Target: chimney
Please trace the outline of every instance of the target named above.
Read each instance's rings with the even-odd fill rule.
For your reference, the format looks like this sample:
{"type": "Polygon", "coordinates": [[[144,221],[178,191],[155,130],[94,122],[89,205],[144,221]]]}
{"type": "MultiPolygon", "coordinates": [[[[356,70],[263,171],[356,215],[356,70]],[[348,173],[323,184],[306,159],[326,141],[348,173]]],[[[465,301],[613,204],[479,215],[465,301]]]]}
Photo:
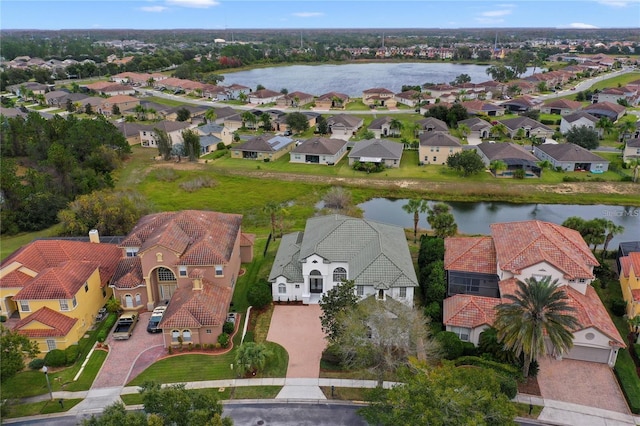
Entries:
{"type": "Polygon", "coordinates": [[[93,229],[89,231],[89,241],[93,243],[100,243],[100,239],[98,230],[97,229],[93,229]]]}

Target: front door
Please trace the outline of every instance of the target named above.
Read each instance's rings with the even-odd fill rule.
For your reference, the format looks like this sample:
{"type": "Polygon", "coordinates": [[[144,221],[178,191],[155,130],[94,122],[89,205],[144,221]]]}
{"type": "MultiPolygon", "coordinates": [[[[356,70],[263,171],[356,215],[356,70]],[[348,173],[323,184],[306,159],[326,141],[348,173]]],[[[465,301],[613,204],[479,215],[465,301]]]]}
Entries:
{"type": "Polygon", "coordinates": [[[310,293],[322,293],[323,291],[323,279],[320,272],[316,270],[310,272],[310,293]]]}

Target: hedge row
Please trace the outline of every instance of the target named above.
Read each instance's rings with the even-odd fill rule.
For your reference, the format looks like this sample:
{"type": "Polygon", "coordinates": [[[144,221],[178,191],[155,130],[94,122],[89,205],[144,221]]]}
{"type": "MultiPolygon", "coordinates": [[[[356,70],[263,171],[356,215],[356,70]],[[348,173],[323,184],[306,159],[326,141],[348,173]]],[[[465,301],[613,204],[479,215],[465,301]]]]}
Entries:
{"type": "Polygon", "coordinates": [[[514,366],[497,362],[474,356],[465,356],[458,358],[454,361],[454,365],[458,366],[463,365],[471,365],[480,367],[489,368],[500,373],[505,374],[515,379],[520,379],[522,375],[520,369],[514,366]]]}

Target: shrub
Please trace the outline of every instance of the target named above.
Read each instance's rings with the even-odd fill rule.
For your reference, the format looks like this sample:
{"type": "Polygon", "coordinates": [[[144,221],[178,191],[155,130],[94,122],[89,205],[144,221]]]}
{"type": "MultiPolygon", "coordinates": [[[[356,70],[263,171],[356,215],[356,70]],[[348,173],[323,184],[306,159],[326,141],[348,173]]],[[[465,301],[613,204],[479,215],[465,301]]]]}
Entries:
{"type": "Polygon", "coordinates": [[[101,343],[102,343],[106,340],[107,334],[107,330],[102,330],[98,333],[97,337],[97,341],[101,343]]]}
{"type": "Polygon", "coordinates": [[[563,176],[562,182],[580,182],[583,180],[577,177],[567,176],[563,176]]]}
{"type": "Polygon", "coordinates": [[[229,338],[229,334],[223,332],[218,336],[217,340],[220,345],[220,346],[225,348],[228,347],[230,339],[229,338]]]}
{"type": "Polygon", "coordinates": [[[261,309],[269,305],[272,301],[272,297],[271,284],[262,278],[260,281],[254,282],[250,288],[247,293],[247,297],[248,303],[252,306],[257,309],[261,309]]]}
{"type": "Polygon", "coordinates": [[[513,171],[513,178],[516,179],[523,179],[526,177],[526,173],[524,169],[518,169],[513,171]]]}
{"type": "Polygon", "coordinates": [[[79,353],[79,346],[77,345],[71,345],[65,349],[66,363],[66,365],[72,365],[78,359],[79,353]]]}
{"type": "Polygon", "coordinates": [[[194,192],[199,189],[204,188],[212,188],[216,186],[216,181],[212,178],[208,176],[200,176],[188,181],[184,182],[180,184],[180,188],[188,192],[194,192]]]}
{"type": "Polygon", "coordinates": [[[7,321],[7,317],[4,315],[0,315],[0,323],[3,323],[7,321]]]}
{"type": "Polygon", "coordinates": [[[471,356],[466,356],[458,358],[454,361],[454,365],[458,366],[463,365],[472,365],[485,368],[489,368],[501,374],[506,375],[515,379],[519,379],[521,376],[521,371],[519,368],[512,365],[506,364],[501,363],[479,357],[471,356]]]}
{"type": "Polygon", "coordinates": [[[54,349],[46,354],[44,359],[45,365],[52,367],[63,367],[66,363],[66,355],[64,351],[58,349],[54,349]]]}
{"type": "Polygon", "coordinates": [[[193,344],[190,342],[188,345],[188,350],[191,351],[193,350],[193,344]]]}
{"type": "Polygon", "coordinates": [[[170,345],[169,347],[168,345],[167,352],[169,355],[173,354],[173,347],[170,345]]]}
{"type": "Polygon", "coordinates": [[[223,328],[223,332],[228,334],[232,334],[235,328],[235,326],[233,322],[230,322],[228,321],[224,323],[223,328]]]}
{"type": "Polygon", "coordinates": [[[270,162],[270,159],[269,158],[265,158],[262,160],[266,163],[270,162]]]}
{"type": "Polygon", "coordinates": [[[338,344],[333,344],[326,347],[326,348],[322,353],[321,360],[327,363],[336,365],[340,365],[341,361],[341,357],[338,344]]]}
{"type": "Polygon", "coordinates": [[[195,348],[196,350],[200,350],[201,348],[201,344],[197,343],[199,344],[195,344],[195,348]]]}
{"type": "Polygon", "coordinates": [[[452,360],[456,359],[462,356],[463,352],[463,343],[455,333],[446,331],[444,331],[439,333],[435,336],[437,341],[441,344],[445,359],[452,360]]]}
{"type": "Polygon", "coordinates": [[[115,314],[110,314],[111,315],[108,315],[106,321],[105,319],[105,323],[103,331],[106,331],[108,334],[108,332],[113,326],[117,320],[117,318],[115,314]]]}
{"type": "Polygon", "coordinates": [[[516,397],[518,389],[516,380],[512,377],[501,375],[499,375],[500,383],[500,388],[501,392],[505,394],[510,400],[516,397]]]}
{"type": "Polygon", "coordinates": [[[613,299],[612,301],[611,299],[610,307],[613,314],[617,316],[622,317],[626,312],[626,301],[622,299],[613,299]]]}
{"type": "Polygon", "coordinates": [[[45,363],[44,359],[36,358],[29,362],[28,367],[33,370],[39,370],[43,367],[45,363]]]}
{"type": "Polygon", "coordinates": [[[179,178],[179,174],[173,169],[169,168],[160,168],[155,171],[154,175],[156,179],[161,181],[170,182],[174,181],[179,178]]]}
{"type": "Polygon", "coordinates": [[[223,346],[218,342],[216,344],[215,342],[214,349],[219,349],[223,346]]]}
{"type": "Polygon", "coordinates": [[[226,148],[226,144],[225,146],[224,142],[220,142],[216,145],[216,149],[222,151],[220,150],[225,150],[226,148]]]}
{"type": "Polygon", "coordinates": [[[473,343],[469,342],[462,342],[463,344],[463,356],[476,356],[478,351],[476,347],[473,343]]]}

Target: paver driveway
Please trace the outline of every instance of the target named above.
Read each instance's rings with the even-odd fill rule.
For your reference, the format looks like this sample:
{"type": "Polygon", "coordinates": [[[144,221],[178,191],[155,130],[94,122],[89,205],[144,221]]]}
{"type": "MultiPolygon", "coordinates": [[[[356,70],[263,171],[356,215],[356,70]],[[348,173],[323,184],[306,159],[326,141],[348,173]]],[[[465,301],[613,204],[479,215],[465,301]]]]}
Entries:
{"type": "Polygon", "coordinates": [[[545,356],[538,361],[540,368],[537,378],[543,398],[582,405],[629,414],[629,409],[612,370],[605,364],[565,359],[560,361],[545,356]]]}
{"type": "Polygon", "coordinates": [[[114,341],[110,332],[106,342],[109,346],[109,354],[93,384],[91,389],[120,386],[124,385],[157,360],[165,351],[161,333],[151,334],[146,331],[147,324],[150,316],[149,312],[142,313],[130,339],[122,341],[114,341]]]}
{"type": "Polygon", "coordinates": [[[280,344],[288,351],[289,359],[286,378],[319,378],[320,362],[322,352],[326,346],[325,336],[321,328],[320,318],[321,310],[319,305],[295,306],[275,305],[267,340],[280,344]]]}

